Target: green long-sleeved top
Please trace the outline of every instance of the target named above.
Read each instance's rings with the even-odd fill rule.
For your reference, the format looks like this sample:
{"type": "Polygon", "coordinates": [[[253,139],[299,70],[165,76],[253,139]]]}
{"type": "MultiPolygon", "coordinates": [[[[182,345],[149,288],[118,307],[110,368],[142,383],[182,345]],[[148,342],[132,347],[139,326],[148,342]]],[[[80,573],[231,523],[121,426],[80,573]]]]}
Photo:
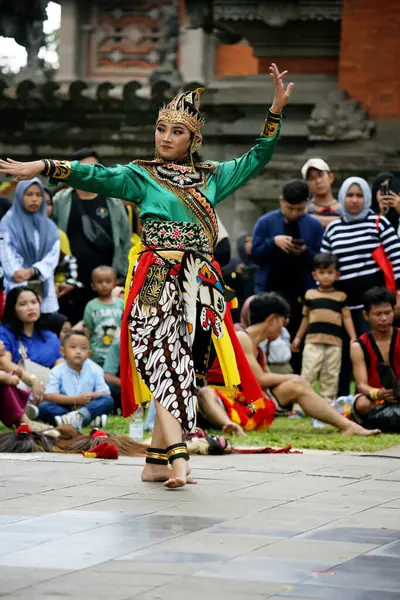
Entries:
{"type": "MultiPolygon", "coordinates": [[[[66,180],[74,188],[125,200],[137,204],[140,210],[140,217],[143,222],[148,218],[168,221],[191,222],[197,222],[195,215],[189,213],[180,199],[150,176],[146,169],[135,163],[108,168],[100,164],[90,165],[72,161],[71,166],[71,172],[66,180]]],[[[215,163],[216,168],[214,172],[207,171],[207,185],[200,188],[201,193],[205,195],[214,207],[220,202],[248,182],[251,178],[260,173],[271,159],[279,131],[274,137],[262,137],[257,139],[257,144],[241,157],[230,161],[215,163]]]]}

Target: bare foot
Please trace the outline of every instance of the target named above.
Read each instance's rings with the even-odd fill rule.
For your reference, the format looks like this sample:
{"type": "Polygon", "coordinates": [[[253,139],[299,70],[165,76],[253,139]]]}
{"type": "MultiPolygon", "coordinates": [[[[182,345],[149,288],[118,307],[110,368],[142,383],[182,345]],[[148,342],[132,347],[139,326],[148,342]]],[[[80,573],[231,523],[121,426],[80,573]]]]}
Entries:
{"type": "MultiPolygon", "coordinates": [[[[165,482],[169,480],[172,473],[172,469],[168,466],[158,465],[153,465],[146,463],[144,468],[142,472],[141,478],[143,482],[165,482]]],[[[190,468],[189,463],[187,463],[186,472],[186,484],[197,484],[197,480],[189,476],[191,472],[190,468]]]]}
{"type": "Polygon", "coordinates": [[[382,433],[379,429],[369,430],[364,428],[355,422],[349,421],[349,424],[347,428],[341,432],[341,435],[346,436],[359,436],[368,437],[378,435],[382,433]]]}
{"type": "Polygon", "coordinates": [[[222,432],[226,434],[226,435],[230,435],[234,434],[238,436],[238,437],[243,436],[244,436],[244,432],[241,426],[233,422],[222,427],[222,432]]]}
{"type": "Polygon", "coordinates": [[[142,472],[141,478],[143,482],[163,482],[168,480],[171,473],[171,469],[167,466],[159,465],[154,465],[146,463],[144,468],[142,472]]]}
{"type": "Polygon", "coordinates": [[[177,458],[177,459],[173,461],[170,476],[168,480],[164,484],[164,486],[170,489],[180,488],[185,486],[187,482],[187,478],[186,473],[187,467],[185,459],[181,458],[177,458]]]}

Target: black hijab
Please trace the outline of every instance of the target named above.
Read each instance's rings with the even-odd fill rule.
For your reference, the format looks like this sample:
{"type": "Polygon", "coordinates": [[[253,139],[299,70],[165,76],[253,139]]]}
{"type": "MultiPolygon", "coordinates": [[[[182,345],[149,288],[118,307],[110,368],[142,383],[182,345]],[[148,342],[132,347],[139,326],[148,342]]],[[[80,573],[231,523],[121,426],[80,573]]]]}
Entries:
{"type": "MultiPolygon", "coordinates": [[[[389,172],[380,172],[375,178],[372,185],[372,197],[371,208],[375,213],[379,214],[379,204],[377,198],[377,193],[381,184],[386,180],[389,180],[389,189],[399,194],[400,192],[400,178],[389,172]]],[[[385,215],[397,233],[399,225],[399,219],[400,215],[398,213],[394,208],[390,208],[387,214],[385,215]]]]}

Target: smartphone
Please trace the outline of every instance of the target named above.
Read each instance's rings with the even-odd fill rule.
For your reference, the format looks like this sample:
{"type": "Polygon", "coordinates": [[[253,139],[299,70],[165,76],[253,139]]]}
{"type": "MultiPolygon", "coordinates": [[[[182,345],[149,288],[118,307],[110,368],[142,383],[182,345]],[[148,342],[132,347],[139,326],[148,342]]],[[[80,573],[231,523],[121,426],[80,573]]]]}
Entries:
{"type": "Polygon", "coordinates": [[[303,246],[305,245],[305,241],[301,239],[293,239],[292,241],[293,245],[298,246],[303,246]]]}
{"type": "Polygon", "coordinates": [[[381,195],[384,196],[389,196],[390,194],[389,184],[384,182],[380,184],[379,189],[381,195]]]}

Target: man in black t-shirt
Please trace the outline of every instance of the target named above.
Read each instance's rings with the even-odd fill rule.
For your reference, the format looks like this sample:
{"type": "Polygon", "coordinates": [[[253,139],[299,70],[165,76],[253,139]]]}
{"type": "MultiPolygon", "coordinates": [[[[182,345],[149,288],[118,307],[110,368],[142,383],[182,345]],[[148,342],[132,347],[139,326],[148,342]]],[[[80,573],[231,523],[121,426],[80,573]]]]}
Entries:
{"type": "MultiPolygon", "coordinates": [[[[72,254],[76,257],[78,265],[78,278],[85,286],[81,289],[75,291],[65,298],[66,306],[62,306],[61,311],[68,316],[72,322],[78,322],[82,317],[85,306],[95,295],[91,287],[91,272],[100,265],[109,265],[115,268],[121,283],[125,278],[128,266],[128,256],[131,245],[131,234],[128,216],[124,206],[121,200],[107,197],[89,192],[68,188],[62,190],[55,195],[53,217],[58,227],[67,233],[70,243],[72,254]]],[[[82,163],[91,164],[99,164],[99,157],[94,150],[88,148],[76,151],[72,158],[82,163]]]]}

